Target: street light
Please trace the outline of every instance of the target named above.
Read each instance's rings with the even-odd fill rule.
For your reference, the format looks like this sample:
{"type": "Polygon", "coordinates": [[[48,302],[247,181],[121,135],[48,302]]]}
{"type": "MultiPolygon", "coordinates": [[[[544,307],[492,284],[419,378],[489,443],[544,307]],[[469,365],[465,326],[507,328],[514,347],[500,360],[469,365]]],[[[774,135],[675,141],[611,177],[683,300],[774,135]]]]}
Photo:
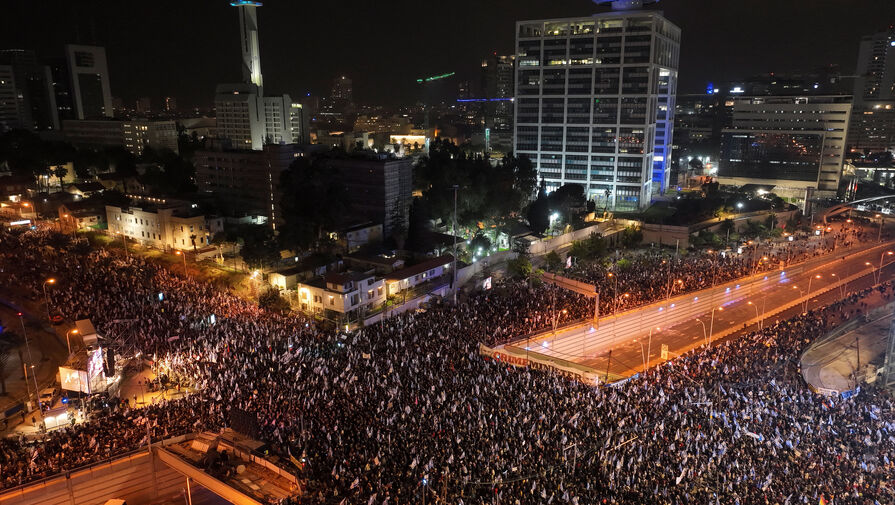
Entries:
{"type": "Polygon", "coordinates": [[[46,310],[48,322],[52,322],[50,318],[48,293],[46,287],[47,284],[55,284],[56,280],[55,278],[48,278],[42,285],[45,296],[46,310]]]}
{"type": "MultiPolygon", "coordinates": [[[[31,362],[32,375],[35,391],[35,401],[38,407],[40,413],[42,424],[44,419],[42,407],[40,403],[39,390],[37,381],[35,368],[33,364],[34,362],[32,354],[30,350],[30,346],[27,335],[22,312],[18,312],[17,315],[19,317],[24,339],[26,344],[26,350],[28,354],[29,361],[31,362]]],[[[27,371],[28,367],[23,366],[26,376],[26,387],[27,385],[27,371]]],[[[29,397],[30,399],[30,392],[29,397]]]]}
{"type": "MultiPolygon", "coordinates": [[[[648,339],[648,343],[646,359],[644,366],[644,376],[646,376],[647,367],[648,365],[651,352],[651,340],[654,327],[651,327],[648,339]]],[[[661,331],[661,327],[655,327],[655,331],[661,331]]]]}
{"type": "Polygon", "coordinates": [[[74,334],[78,334],[78,332],[77,328],[73,328],[66,333],[66,338],[68,349],[69,356],[71,354],[70,335],[74,334]]]}
{"type": "Polygon", "coordinates": [[[700,321],[702,320],[698,318],[695,320],[700,323],[702,327],[704,336],[704,340],[706,347],[708,343],[708,342],[706,326],[705,326],[704,322],[700,321]]]}
{"type": "Polygon", "coordinates": [[[875,217],[876,218],[880,220],[879,223],[878,238],[878,242],[881,242],[881,233],[883,225],[883,218],[881,214],[876,214],[875,217]]]}
{"type": "Polygon", "coordinates": [[[186,260],[186,256],[184,252],[180,250],[176,250],[174,254],[179,255],[183,257],[183,261],[184,277],[188,277],[187,271],[186,260]]]}
{"type": "Polygon", "coordinates": [[[887,255],[891,255],[895,254],[895,252],[891,251],[885,251],[881,253],[879,268],[878,266],[875,283],[879,283],[881,279],[881,270],[883,266],[883,260],[886,254],[887,255]]]}
{"type": "Polygon", "coordinates": [[[713,332],[713,326],[714,316],[715,310],[722,311],[724,310],[722,305],[717,307],[713,306],[713,308],[711,314],[708,337],[708,344],[710,348],[713,332]]]}

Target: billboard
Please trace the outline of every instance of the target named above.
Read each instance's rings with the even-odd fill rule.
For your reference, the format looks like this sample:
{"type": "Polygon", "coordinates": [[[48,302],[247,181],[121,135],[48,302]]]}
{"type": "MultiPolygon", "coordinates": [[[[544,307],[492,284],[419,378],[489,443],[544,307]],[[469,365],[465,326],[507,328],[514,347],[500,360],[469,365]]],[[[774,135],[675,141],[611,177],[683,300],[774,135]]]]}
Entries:
{"type": "Polygon", "coordinates": [[[61,382],[61,386],[63,390],[72,391],[77,391],[88,394],[90,393],[87,372],[64,367],[60,367],[59,371],[61,382]]]}

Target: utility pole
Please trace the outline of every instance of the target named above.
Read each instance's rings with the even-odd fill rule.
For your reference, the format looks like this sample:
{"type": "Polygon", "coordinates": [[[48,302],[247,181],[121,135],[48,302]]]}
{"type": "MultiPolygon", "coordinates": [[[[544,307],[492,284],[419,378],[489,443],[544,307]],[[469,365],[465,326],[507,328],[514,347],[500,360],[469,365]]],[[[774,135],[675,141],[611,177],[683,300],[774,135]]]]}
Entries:
{"type": "Polygon", "coordinates": [[[457,223],[457,213],[458,185],[453,185],[454,195],[454,211],[452,228],[453,240],[453,263],[452,270],[453,280],[452,284],[453,288],[453,300],[455,307],[457,303],[457,293],[458,289],[457,282],[457,229],[456,231],[457,223]]]}

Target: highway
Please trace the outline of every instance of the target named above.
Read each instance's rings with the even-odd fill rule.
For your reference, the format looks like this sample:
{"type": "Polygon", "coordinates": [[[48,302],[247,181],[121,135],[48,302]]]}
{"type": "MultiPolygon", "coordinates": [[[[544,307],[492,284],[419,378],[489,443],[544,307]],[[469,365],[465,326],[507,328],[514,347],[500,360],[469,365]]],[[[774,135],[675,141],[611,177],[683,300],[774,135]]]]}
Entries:
{"type": "Polygon", "coordinates": [[[700,346],[714,344],[747,326],[761,326],[845,296],[847,292],[871,285],[882,263],[884,280],[891,277],[886,267],[895,261],[895,241],[879,244],[866,244],[816,258],[797,264],[719,285],[713,288],[674,297],[616,315],[601,316],[597,327],[591,321],[515,341],[508,344],[540,354],[578,363],[612,375],[628,376],[665,361],[662,357],[662,345],[668,345],[667,360],[700,346]]]}

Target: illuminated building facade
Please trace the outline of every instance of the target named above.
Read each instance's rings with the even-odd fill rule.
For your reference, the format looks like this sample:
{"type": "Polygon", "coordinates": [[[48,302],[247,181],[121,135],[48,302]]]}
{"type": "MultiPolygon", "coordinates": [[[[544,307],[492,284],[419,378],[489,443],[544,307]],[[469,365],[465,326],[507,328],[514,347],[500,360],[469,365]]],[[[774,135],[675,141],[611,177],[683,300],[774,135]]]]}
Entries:
{"type": "Polygon", "coordinates": [[[648,207],[653,191],[664,191],[669,182],[671,146],[680,38],[680,29],[656,11],[612,11],[590,17],[517,22],[516,43],[514,153],[530,157],[550,192],[565,184],[580,184],[587,197],[611,209],[634,210],[648,207]]]}
{"type": "Polygon", "coordinates": [[[851,105],[851,97],[844,95],[830,96],[739,97],[734,99],[732,128],[723,129],[718,182],[729,185],[762,184],[779,186],[781,192],[791,189],[804,193],[805,188],[816,188],[818,196],[833,196],[837,192],[842,171],[851,105]]]}
{"type": "Polygon", "coordinates": [[[867,152],[895,151],[895,28],[890,30],[863,37],[860,44],[854,90],[854,106],[848,143],[851,150],[862,153],[867,152]]]}

